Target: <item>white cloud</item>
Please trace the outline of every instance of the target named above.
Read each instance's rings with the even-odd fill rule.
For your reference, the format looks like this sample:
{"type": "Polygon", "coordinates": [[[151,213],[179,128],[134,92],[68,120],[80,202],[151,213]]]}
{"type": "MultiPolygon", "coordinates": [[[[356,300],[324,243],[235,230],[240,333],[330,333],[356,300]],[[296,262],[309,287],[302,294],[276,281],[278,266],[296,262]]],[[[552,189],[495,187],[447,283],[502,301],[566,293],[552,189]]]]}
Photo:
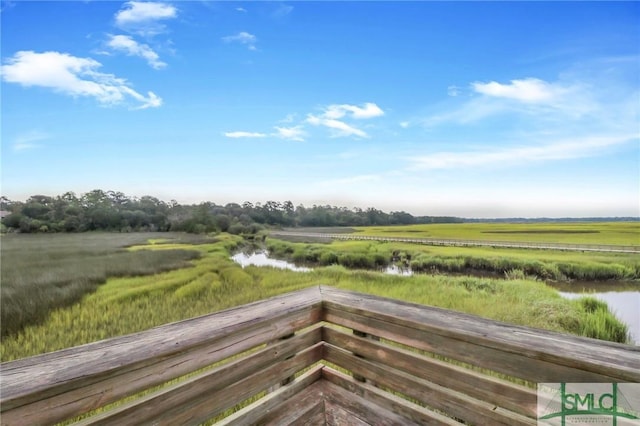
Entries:
{"type": "Polygon", "coordinates": [[[595,136],[565,140],[560,140],[552,144],[515,147],[508,147],[501,149],[458,152],[441,152],[429,155],[407,158],[413,165],[412,169],[451,169],[498,165],[503,166],[510,166],[533,162],[555,160],[563,160],[589,157],[599,154],[601,150],[612,146],[624,144],[639,139],[637,134],[606,136],[595,136]]]}
{"type": "Polygon", "coordinates": [[[160,20],[172,19],[177,16],[177,10],[172,4],[157,2],[147,2],[129,1],[124,4],[124,8],[115,14],[115,23],[120,28],[147,36],[155,35],[164,31],[166,27],[159,23],[160,20]]]}
{"type": "Polygon", "coordinates": [[[471,84],[473,91],[480,95],[464,101],[455,108],[438,112],[431,115],[422,120],[422,124],[429,127],[450,123],[461,124],[475,123],[490,117],[509,114],[517,114],[527,118],[528,122],[541,121],[575,120],[598,113],[600,107],[594,97],[595,90],[590,85],[577,81],[560,81],[551,83],[535,78],[529,78],[520,80],[513,80],[508,84],[501,84],[494,81],[487,83],[476,82],[471,84]]]}
{"type": "Polygon", "coordinates": [[[323,114],[324,118],[337,119],[345,117],[349,112],[351,117],[351,118],[360,119],[365,119],[372,118],[384,115],[384,112],[374,103],[365,103],[362,107],[354,106],[356,105],[340,104],[341,105],[336,104],[328,106],[323,114]]]}
{"type": "Polygon", "coordinates": [[[318,115],[309,114],[306,120],[309,124],[326,127],[332,130],[332,137],[356,136],[365,138],[369,135],[362,130],[339,119],[345,118],[362,119],[368,119],[384,115],[384,111],[374,103],[366,103],[362,106],[344,104],[333,104],[325,108],[324,112],[318,115]]]}
{"type": "Polygon", "coordinates": [[[118,25],[124,25],[132,23],[136,23],[152,21],[163,19],[175,18],[177,14],[176,8],[170,4],[157,2],[145,2],[132,1],[125,3],[125,9],[121,10],[117,13],[115,18],[118,25]]]}
{"type": "Polygon", "coordinates": [[[254,132],[238,131],[234,131],[232,132],[228,132],[224,133],[224,136],[231,138],[263,138],[267,136],[266,134],[262,133],[254,132]]]}
{"type": "Polygon", "coordinates": [[[264,138],[270,136],[278,137],[282,139],[286,139],[296,141],[304,141],[306,133],[301,126],[296,126],[292,127],[274,127],[276,132],[269,134],[258,132],[236,131],[223,133],[225,137],[232,138],[264,138]]]}
{"type": "Polygon", "coordinates": [[[235,10],[239,12],[246,13],[247,11],[247,10],[241,7],[237,7],[235,10]]]}
{"type": "Polygon", "coordinates": [[[125,79],[118,78],[111,74],[102,73],[97,71],[102,65],[94,59],[77,57],[64,53],[52,51],[41,53],[30,51],[20,51],[6,61],[2,68],[2,79],[9,83],[16,83],[26,87],[35,86],[50,88],[58,93],[75,97],[81,96],[94,98],[103,105],[116,105],[134,101],[138,104],[135,109],[142,109],[152,107],[158,107],[162,104],[162,100],[152,92],[148,92],[146,97],[132,89],[125,79]]]}
{"type": "Polygon", "coordinates": [[[408,121],[402,121],[404,122],[400,122],[399,124],[402,128],[406,128],[410,127],[411,123],[408,121]]]}
{"type": "Polygon", "coordinates": [[[304,141],[304,137],[306,137],[306,133],[301,126],[287,127],[276,127],[275,128],[277,132],[274,135],[281,138],[296,141],[304,141]]]}
{"type": "Polygon", "coordinates": [[[567,89],[557,85],[551,84],[539,79],[533,78],[518,80],[511,80],[510,84],[503,84],[493,81],[486,83],[476,82],[472,83],[472,88],[478,93],[493,97],[504,98],[525,102],[539,103],[552,102],[567,92],[567,89]]]}
{"type": "MultiPolygon", "coordinates": [[[[362,138],[366,138],[370,136],[364,131],[337,118],[352,118],[365,119],[379,116],[385,113],[375,104],[371,103],[367,103],[361,106],[347,105],[331,105],[325,108],[323,112],[317,115],[309,114],[305,120],[295,125],[274,126],[275,132],[268,134],[237,131],[238,132],[228,132],[223,135],[233,138],[260,138],[270,136],[282,139],[302,142],[307,138],[308,134],[304,127],[304,122],[316,126],[322,126],[331,130],[331,137],[343,137],[354,136],[362,138]]],[[[284,119],[279,121],[278,123],[288,124],[296,122],[296,114],[288,114],[284,119]]]]}
{"type": "Polygon", "coordinates": [[[51,138],[48,134],[37,130],[33,130],[26,133],[22,134],[15,138],[13,142],[13,149],[16,151],[22,151],[37,148],[41,146],[38,142],[51,138]]]}
{"type": "Polygon", "coordinates": [[[447,88],[447,94],[450,96],[455,97],[459,95],[460,95],[460,88],[454,85],[452,85],[447,88]]]}
{"type": "Polygon", "coordinates": [[[332,130],[332,137],[339,137],[356,136],[365,138],[369,136],[367,133],[344,122],[334,119],[325,118],[321,116],[314,116],[310,114],[306,121],[310,124],[317,126],[323,126],[328,128],[332,130]]]}
{"type": "Polygon", "coordinates": [[[107,45],[112,49],[125,52],[128,56],[138,56],[146,60],[151,67],[155,69],[159,69],[164,68],[167,64],[159,59],[159,55],[155,52],[146,44],[141,44],[135,41],[132,37],[124,35],[111,35],[107,45]]]}
{"type": "Polygon", "coordinates": [[[222,37],[222,40],[227,43],[236,42],[242,44],[247,45],[249,50],[256,50],[255,43],[258,41],[255,35],[243,31],[235,35],[228,36],[222,37]]]}

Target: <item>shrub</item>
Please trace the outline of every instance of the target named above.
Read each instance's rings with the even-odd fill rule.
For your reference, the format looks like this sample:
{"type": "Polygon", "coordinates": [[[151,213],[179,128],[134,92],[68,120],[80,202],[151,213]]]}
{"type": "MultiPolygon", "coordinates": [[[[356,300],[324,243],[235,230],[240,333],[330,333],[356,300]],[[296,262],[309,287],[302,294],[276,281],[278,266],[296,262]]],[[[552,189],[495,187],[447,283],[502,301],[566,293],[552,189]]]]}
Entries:
{"type": "Polygon", "coordinates": [[[338,263],[348,268],[362,268],[366,269],[375,267],[374,261],[367,253],[357,252],[347,252],[338,254],[338,263]]]}
{"type": "Polygon", "coordinates": [[[331,251],[325,251],[320,255],[319,262],[322,266],[334,265],[338,264],[338,256],[335,252],[331,251]]]}

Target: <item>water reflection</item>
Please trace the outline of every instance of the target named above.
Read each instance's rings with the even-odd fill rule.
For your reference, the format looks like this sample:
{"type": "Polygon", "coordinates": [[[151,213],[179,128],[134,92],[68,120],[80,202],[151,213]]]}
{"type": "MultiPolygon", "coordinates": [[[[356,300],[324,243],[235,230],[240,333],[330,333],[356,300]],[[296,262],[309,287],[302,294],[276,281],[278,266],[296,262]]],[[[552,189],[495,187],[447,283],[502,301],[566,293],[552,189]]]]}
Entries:
{"type": "MultiPolygon", "coordinates": [[[[632,340],[636,345],[640,345],[640,292],[634,284],[626,285],[618,289],[624,291],[610,291],[617,289],[609,284],[595,283],[574,283],[566,283],[561,287],[557,284],[552,284],[559,289],[561,295],[567,298],[573,299],[585,296],[592,296],[604,301],[619,319],[628,325],[632,340]]],[[[297,266],[291,262],[270,258],[265,250],[251,253],[237,253],[230,258],[243,267],[250,266],[264,266],[290,270],[298,272],[307,272],[313,269],[308,267],[297,266]]],[[[384,273],[392,275],[409,276],[414,274],[411,268],[397,266],[392,264],[383,269],[384,273]]]]}
{"type": "Polygon", "coordinates": [[[282,269],[287,269],[298,272],[306,272],[311,271],[311,268],[305,267],[299,267],[292,263],[286,261],[269,258],[267,252],[263,251],[258,252],[248,253],[237,253],[230,258],[240,264],[243,268],[247,266],[267,266],[282,269]]]}
{"type": "Polygon", "coordinates": [[[396,265],[393,264],[388,266],[384,269],[384,273],[392,275],[408,276],[412,276],[413,275],[413,271],[408,267],[400,267],[396,265]]]}

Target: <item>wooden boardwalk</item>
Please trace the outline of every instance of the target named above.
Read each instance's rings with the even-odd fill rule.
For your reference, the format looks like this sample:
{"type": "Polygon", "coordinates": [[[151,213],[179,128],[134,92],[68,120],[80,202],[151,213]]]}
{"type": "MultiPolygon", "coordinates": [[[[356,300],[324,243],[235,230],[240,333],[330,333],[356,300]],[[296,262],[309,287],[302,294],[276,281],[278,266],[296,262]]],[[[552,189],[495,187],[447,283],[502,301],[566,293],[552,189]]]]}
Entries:
{"type": "Polygon", "coordinates": [[[0,364],[0,421],[2,425],[46,425],[74,419],[81,425],[196,425],[212,419],[224,425],[412,425],[536,425],[536,382],[640,382],[640,347],[625,345],[497,322],[462,313],[321,286],[317,286],[204,316],[169,324],[134,334],[0,364]]]}
{"type": "Polygon", "coordinates": [[[349,234],[317,233],[286,231],[271,231],[270,234],[276,237],[283,236],[325,239],[348,240],[364,240],[390,242],[397,242],[439,246],[478,247],[510,248],[519,249],[540,249],[585,252],[635,253],[640,254],[640,246],[605,245],[585,244],[572,244],[540,242],[521,242],[478,240],[423,238],[389,237],[349,234]]]}

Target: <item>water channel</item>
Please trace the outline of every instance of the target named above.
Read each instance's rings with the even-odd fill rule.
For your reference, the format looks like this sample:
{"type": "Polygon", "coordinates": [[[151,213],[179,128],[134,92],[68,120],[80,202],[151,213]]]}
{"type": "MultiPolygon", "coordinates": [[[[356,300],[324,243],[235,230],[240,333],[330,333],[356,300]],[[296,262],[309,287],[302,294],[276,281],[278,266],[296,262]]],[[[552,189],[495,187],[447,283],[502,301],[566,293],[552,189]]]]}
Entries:
{"type": "Polygon", "coordinates": [[[628,325],[632,341],[637,345],[640,345],[640,288],[622,284],[620,285],[606,283],[601,283],[588,282],[584,283],[558,284],[553,285],[563,297],[574,299],[585,296],[591,296],[603,301],[607,304],[612,312],[622,321],[628,325]]]}
{"type": "MultiPolygon", "coordinates": [[[[628,325],[632,340],[636,345],[640,345],[640,289],[631,285],[618,285],[607,283],[588,282],[590,283],[570,283],[553,285],[563,297],[573,299],[588,295],[606,302],[614,314],[623,322],[628,325]]],[[[301,266],[282,260],[270,258],[266,251],[257,251],[250,253],[237,253],[231,258],[243,267],[250,266],[267,266],[299,272],[309,272],[312,268],[301,266]]],[[[412,276],[414,271],[408,268],[391,265],[383,270],[385,273],[404,276],[412,276]]]]}

